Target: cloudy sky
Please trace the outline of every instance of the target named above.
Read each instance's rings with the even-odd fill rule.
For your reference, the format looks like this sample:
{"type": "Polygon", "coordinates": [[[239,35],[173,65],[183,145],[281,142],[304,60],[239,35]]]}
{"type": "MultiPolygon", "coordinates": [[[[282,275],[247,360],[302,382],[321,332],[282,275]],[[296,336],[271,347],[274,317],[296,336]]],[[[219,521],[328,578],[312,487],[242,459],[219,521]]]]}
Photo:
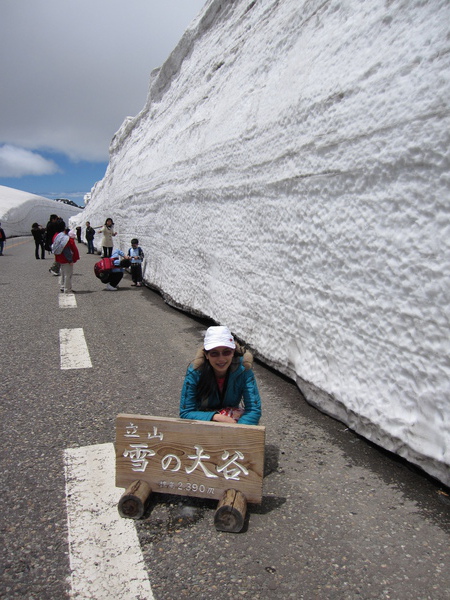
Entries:
{"type": "Polygon", "coordinates": [[[103,177],[108,161],[109,143],[125,118],[136,115],[145,105],[150,72],[163,64],[193,19],[198,15],[206,0],[0,0],[0,184],[52,198],[59,197],[69,198],[80,204],[95,182],[103,177]]]}

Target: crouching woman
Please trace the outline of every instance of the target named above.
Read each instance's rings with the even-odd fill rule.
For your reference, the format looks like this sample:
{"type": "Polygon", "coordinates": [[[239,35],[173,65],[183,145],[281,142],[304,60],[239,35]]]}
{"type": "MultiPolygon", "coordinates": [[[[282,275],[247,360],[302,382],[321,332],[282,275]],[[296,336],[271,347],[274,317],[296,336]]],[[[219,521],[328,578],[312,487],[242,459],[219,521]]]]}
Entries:
{"type": "Polygon", "coordinates": [[[114,262],[114,266],[109,275],[108,279],[103,281],[107,284],[106,289],[109,291],[118,291],[118,285],[122,279],[124,273],[124,269],[130,267],[131,263],[129,259],[125,258],[125,254],[121,250],[117,249],[111,254],[111,258],[114,262]]]}
{"type": "Polygon", "coordinates": [[[261,416],[261,401],[255,377],[252,369],[253,357],[249,352],[245,352],[235,341],[229,329],[223,326],[208,327],[204,340],[204,347],[198,351],[196,357],[187,370],[181,394],[180,405],[180,417],[186,419],[257,425],[261,416]]]}

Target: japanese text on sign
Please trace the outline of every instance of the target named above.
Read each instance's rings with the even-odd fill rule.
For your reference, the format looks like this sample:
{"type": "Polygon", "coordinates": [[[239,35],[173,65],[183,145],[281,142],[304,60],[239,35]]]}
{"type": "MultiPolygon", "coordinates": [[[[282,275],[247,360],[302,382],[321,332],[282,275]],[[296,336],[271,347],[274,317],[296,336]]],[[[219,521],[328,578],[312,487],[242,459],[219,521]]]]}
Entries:
{"type": "MultiPolygon", "coordinates": [[[[225,449],[221,456],[221,464],[215,466],[214,471],[204,463],[211,458],[200,445],[194,445],[193,453],[188,455],[189,465],[183,465],[180,457],[174,453],[165,454],[160,461],[162,471],[177,472],[183,469],[185,473],[189,475],[199,468],[207,478],[215,479],[221,476],[228,480],[240,481],[241,476],[248,476],[249,472],[245,466],[238,461],[244,461],[245,457],[241,451],[235,449],[231,453],[225,449]]],[[[145,472],[150,460],[157,455],[157,441],[150,446],[149,443],[130,443],[129,447],[123,451],[123,456],[130,459],[132,472],[145,472]]],[[[131,422],[126,427],[125,438],[140,439],[141,437],[138,431],[139,427],[131,422]]],[[[154,425],[152,433],[148,433],[144,440],[158,440],[162,442],[165,434],[159,432],[154,425]]]]}
{"type": "Polygon", "coordinates": [[[231,488],[244,493],[248,502],[258,503],[262,502],[262,485],[264,470],[264,450],[265,428],[260,426],[243,425],[134,414],[119,414],[116,419],[116,486],[126,488],[136,481],[142,481],[148,484],[154,492],[220,499],[224,491],[231,488]]]}

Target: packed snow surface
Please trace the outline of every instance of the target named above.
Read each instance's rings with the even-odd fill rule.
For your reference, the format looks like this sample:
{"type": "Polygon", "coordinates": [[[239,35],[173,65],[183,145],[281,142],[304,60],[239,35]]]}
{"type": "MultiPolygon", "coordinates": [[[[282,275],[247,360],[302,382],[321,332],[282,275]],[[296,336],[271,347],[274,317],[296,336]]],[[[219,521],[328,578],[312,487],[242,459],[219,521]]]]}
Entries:
{"type": "Polygon", "coordinates": [[[80,213],[81,209],[70,205],[26,192],[12,188],[0,186],[0,221],[7,237],[31,235],[31,226],[35,222],[45,227],[51,214],[56,214],[68,222],[70,217],[80,213]]]}
{"type": "Polygon", "coordinates": [[[304,0],[210,0],[161,69],[152,73],[146,106],[135,118],[127,118],[111,142],[109,166],[104,179],[95,185],[88,207],[75,221],[101,225],[107,216],[114,218],[120,247],[126,251],[135,235],[146,253],[145,279],[172,304],[227,325],[267,363],[293,378],[309,401],[369,439],[421,466],[424,470],[450,485],[450,310],[449,109],[450,87],[450,3],[446,0],[414,1],[304,0]]]}

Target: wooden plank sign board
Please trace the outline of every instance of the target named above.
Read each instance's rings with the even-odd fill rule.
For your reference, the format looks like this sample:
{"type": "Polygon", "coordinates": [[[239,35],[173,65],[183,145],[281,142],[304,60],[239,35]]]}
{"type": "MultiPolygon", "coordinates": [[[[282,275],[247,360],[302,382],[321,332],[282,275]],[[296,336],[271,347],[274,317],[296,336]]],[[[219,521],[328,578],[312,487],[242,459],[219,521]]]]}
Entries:
{"type": "Polygon", "coordinates": [[[116,486],[126,488],[136,480],[146,481],[154,492],[218,499],[222,497],[224,490],[235,489],[243,493],[249,503],[261,503],[264,462],[265,427],[197,421],[130,414],[118,414],[116,421],[116,486]]]}

